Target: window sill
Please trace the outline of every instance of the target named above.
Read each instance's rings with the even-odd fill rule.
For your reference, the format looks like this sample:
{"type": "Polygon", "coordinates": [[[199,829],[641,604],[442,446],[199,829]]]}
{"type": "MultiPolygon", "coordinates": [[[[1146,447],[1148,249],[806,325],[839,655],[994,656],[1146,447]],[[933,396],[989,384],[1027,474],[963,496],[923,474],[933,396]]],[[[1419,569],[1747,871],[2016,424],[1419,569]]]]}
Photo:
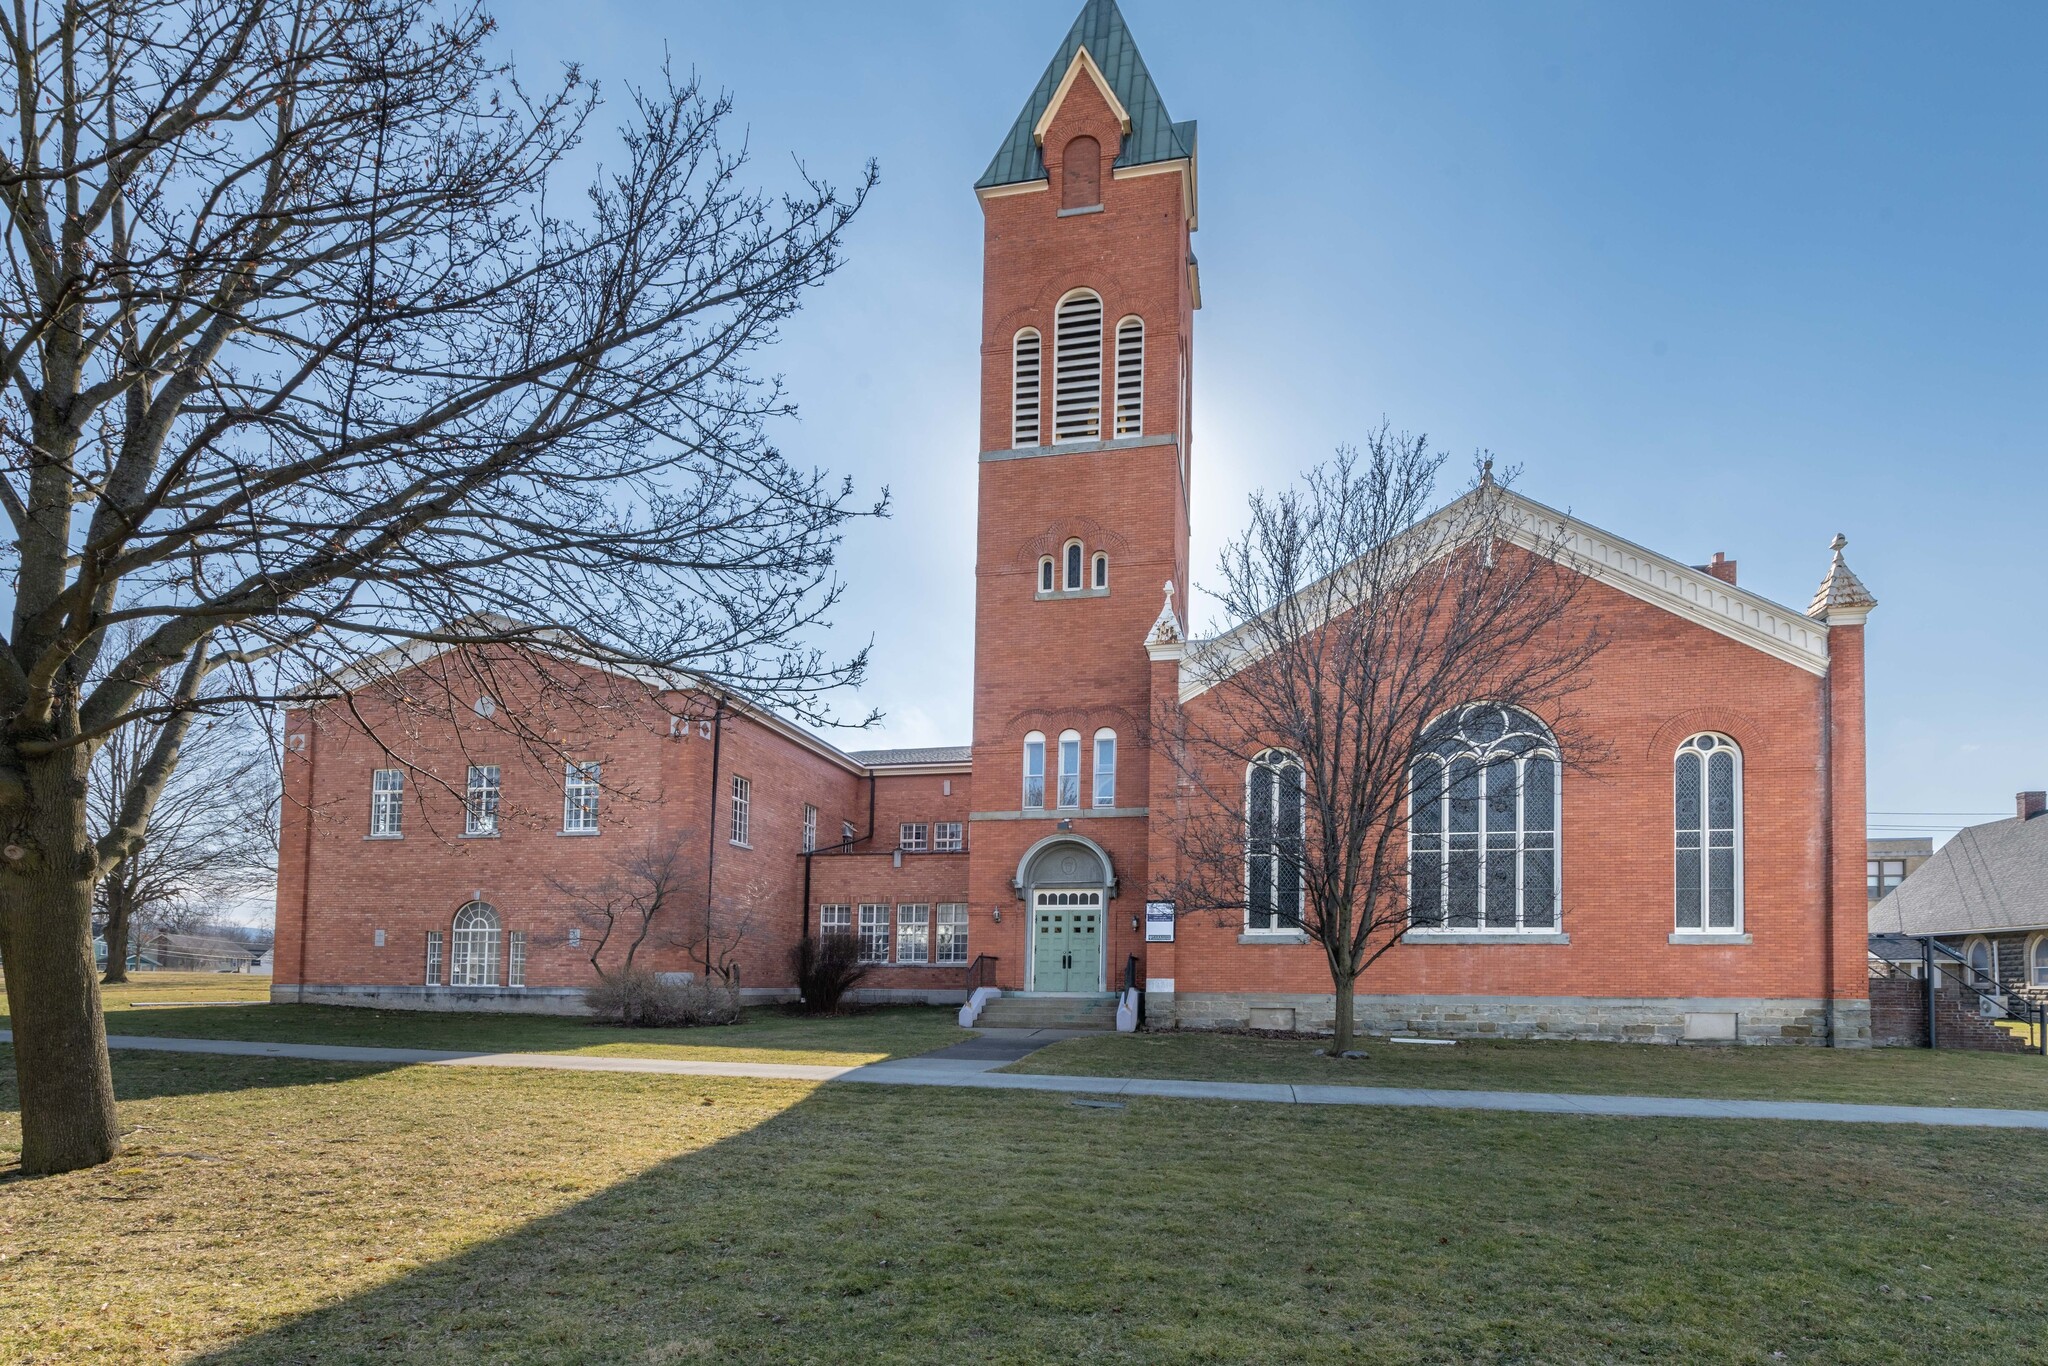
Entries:
{"type": "Polygon", "coordinates": [[[1104,212],[1104,206],[1100,204],[1095,205],[1061,209],[1057,211],[1057,216],[1061,218],[1095,214],[1104,212]]]}
{"type": "Polygon", "coordinates": [[[598,836],[602,831],[595,829],[587,830],[563,830],[555,832],[558,836],[563,837],[577,838],[598,836]]]}
{"type": "Polygon", "coordinates": [[[753,847],[750,843],[735,839],[729,839],[728,844],[734,847],[751,851],[753,847]]]}
{"type": "Polygon", "coordinates": [[[1408,944],[1425,944],[1480,945],[1535,944],[1556,945],[1569,944],[1570,940],[1568,933],[1548,931],[1477,931],[1455,930],[1411,930],[1402,935],[1402,942],[1408,944]]]}
{"type": "Polygon", "coordinates": [[[1036,590],[1034,596],[1036,601],[1047,601],[1065,599],[1098,598],[1109,596],[1110,590],[1106,587],[1089,587],[1077,589],[1036,590]]]}
{"type": "Polygon", "coordinates": [[[1310,936],[1304,931],[1245,931],[1238,936],[1238,943],[1242,945],[1303,945],[1311,942],[1310,936]]]}
{"type": "Polygon", "coordinates": [[[403,834],[370,834],[363,837],[367,841],[395,841],[404,839],[403,834]]]}
{"type": "Polygon", "coordinates": [[[1674,932],[1668,936],[1668,943],[1675,945],[1703,945],[1708,946],[1747,945],[1752,943],[1752,935],[1737,931],[1718,931],[1706,932],[1692,931],[1688,932],[1674,932]]]}
{"type": "Polygon", "coordinates": [[[470,832],[466,831],[459,837],[465,839],[494,839],[502,837],[500,832],[494,831],[470,832]]]}
{"type": "Polygon", "coordinates": [[[969,821],[1090,819],[1144,817],[1149,814],[1149,807],[1117,808],[1054,808],[1033,807],[1010,811],[978,811],[969,813],[969,821]]]}

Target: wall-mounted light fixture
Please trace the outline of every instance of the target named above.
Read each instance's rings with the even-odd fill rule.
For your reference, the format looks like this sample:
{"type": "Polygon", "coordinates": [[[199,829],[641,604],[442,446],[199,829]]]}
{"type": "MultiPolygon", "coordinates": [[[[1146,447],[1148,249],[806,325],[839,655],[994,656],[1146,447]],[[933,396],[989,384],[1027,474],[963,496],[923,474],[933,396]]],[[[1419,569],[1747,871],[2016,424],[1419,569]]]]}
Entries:
{"type": "Polygon", "coordinates": [[[1000,905],[992,907],[992,920],[996,923],[1000,923],[1001,919],[1001,908],[1000,905]]]}

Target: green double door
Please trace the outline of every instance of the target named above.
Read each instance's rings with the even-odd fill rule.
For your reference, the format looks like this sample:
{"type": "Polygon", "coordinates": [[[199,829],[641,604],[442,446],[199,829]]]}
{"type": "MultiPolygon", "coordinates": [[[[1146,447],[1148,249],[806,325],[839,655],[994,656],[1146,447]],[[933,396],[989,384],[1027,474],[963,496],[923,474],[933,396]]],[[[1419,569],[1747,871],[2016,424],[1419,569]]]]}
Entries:
{"type": "Polygon", "coordinates": [[[1101,961],[1102,893],[1098,891],[1041,891],[1034,894],[1033,969],[1032,991],[1043,992],[1096,993],[1102,990],[1101,961]]]}

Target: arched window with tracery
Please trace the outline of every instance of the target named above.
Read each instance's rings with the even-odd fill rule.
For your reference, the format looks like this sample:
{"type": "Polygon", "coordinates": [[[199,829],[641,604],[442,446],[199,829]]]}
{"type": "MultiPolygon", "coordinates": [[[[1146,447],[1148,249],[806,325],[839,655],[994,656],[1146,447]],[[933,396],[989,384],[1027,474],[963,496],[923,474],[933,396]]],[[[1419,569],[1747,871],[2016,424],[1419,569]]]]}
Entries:
{"type": "Polygon", "coordinates": [[[1142,435],[1143,425],[1144,327],[1142,319],[1131,315],[1118,322],[1116,334],[1116,372],[1115,435],[1120,438],[1142,435]]]}
{"type": "Polygon", "coordinates": [[[1690,737],[1677,748],[1674,775],[1675,859],[1675,930],[1680,933],[1738,933],[1742,923],[1742,777],[1740,748],[1726,735],[1707,733],[1690,737]]]}
{"type": "Polygon", "coordinates": [[[1042,445],[1041,402],[1043,344],[1041,335],[1036,328],[1026,328],[1017,333],[1013,343],[1013,424],[1012,445],[1018,449],[1042,445]]]}
{"type": "Polygon", "coordinates": [[[1409,874],[1411,928],[1420,932],[1554,932],[1559,928],[1558,823],[1560,796],[1560,763],[1555,738],[1543,722],[1517,708],[1481,703],[1460,707],[1427,727],[1410,768],[1409,874]]]}
{"type": "Polygon", "coordinates": [[[1246,933],[1297,933],[1301,927],[1305,841],[1305,808],[1302,766],[1296,756],[1284,750],[1271,748],[1248,764],[1246,780],[1246,933]]]}
{"type": "Polygon", "coordinates": [[[1084,587],[1083,570],[1084,551],[1081,543],[1077,540],[1068,542],[1065,548],[1064,558],[1065,572],[1063,587],[1070,591],[1078,590],[1084,587]]]}
{"type": "Polygon", "coordinates": [[[1089,289],[1072,291],[1060,301],[1056,314],[1056,344],[1054,414],[1054,438],[1056,442],[1091,441],[1102,439],[1103,304],[1099,296],[1089,289]]]}
{"type": "Polygon", "coordinates": [[[501,922],[493,907],[480,901],[468,903],[457,912],[453,922],[451,945],[449,986],[495,987],[498,983],[501,931],[501,922]]]}

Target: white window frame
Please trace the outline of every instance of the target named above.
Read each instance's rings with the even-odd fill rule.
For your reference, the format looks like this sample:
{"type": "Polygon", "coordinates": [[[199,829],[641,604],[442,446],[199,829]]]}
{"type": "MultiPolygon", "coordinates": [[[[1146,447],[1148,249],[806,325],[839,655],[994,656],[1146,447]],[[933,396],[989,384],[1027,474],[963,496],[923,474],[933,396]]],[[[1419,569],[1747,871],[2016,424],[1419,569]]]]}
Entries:
{"type": "Polygon", "coordinates": [[[1040,558],[1036,592],[1041,595],[1051,594],[1057,591],[1056,563],[1054,557],[1048,555],[1040,558]]]}
{"type": "Polygon", "coordinates": [[[1117,737],[1114,729],[1100,728],[1094,734],[1091,776],[1091,805],[1096,808],[1114,808],[1116,804],[1117,737]]]}
{"type": "Polygon", "coordinates": [[[1993,990],[1999,985],[1997,945],[1993,941],[1983,936],[1972,936],[1965,940],[1962,951],[1968,976],[1968,984],[1982,990],[1993,990]],[[1988,968],[1988,977],[1980,978],[1972,956],[1977,947],[1985,949],[1988,968]]]}
{"type": "Polygon", "coordinates": [[[602,766],[599,762],[585,763],[567,762],[565,766],[564,785],[563,834],[598,834],[599,799],[602,766]]]}
{"type": "Polygon", "coordinates": [[[1116,366],[1115,437],[1120,438],[1140,436],[1143,432],[1143,408],[1145,329],[1142,318],[1132,315],[1119,320],[1116,327],[1116,366]]]}
{"type": "Polygon", "coordinates": [[[499,983],[500,950],[503,931],[502,921],[494,907],[479,900],[467,904],[458,910],[454,919],[450,943],[449,966],[449,983],[450,987],[495,988],[499,983]]]}
{"type": "Polygon", "coordinates": [[[1024,737],[1022,774],[1023,780],[1022,808],[1026,810],[1041,810],[1046,808],[1046,737],[1042,732],[1032,731],[1024,737]]]}
{"type": "Polygon", "coordinates": [[[1055,312],[1055,354],[1053,396],[1053,444],[1100,441],[1103,434],[1104,309],[1100,296],[1091,289],[1076,289],[1061,298],[1055,312]]]}
{"type": "Polygon", "coordinates": [[[852,908],[850,904],[834,903],[820,904],[819,910],[818,933],[820,938],[832,935],[845,935],[850,937],[853,933],[852,908]]]}
{"type": "Polygon", "coordinates": [[[1108,555],[1104,552],[1098,551],[1091,558],[1090,587],[1094,590],[1106,592],[1108,587],[1108,555]]]}
{"type": "Polygon", "coordinates": [[[896,962],[901,965],[924,966],[929,964],[931,951],[931,911],[928,903],[901,904],[897,907],[896,962]]]}
{"type": "Polygon", "coordinates": [[[1742,748],[1723,732],[1701,732],[1688,737],[1677,748],[1673,756],[1674,888],[1674,933],[1681,936],[1742,934],[1744,922],[1744,773],[1742,748]],[[1724,752],[1732,758],[1733,826],[1727,833],[1710,828],[1711,782],[1713,759],[1724,752]],[[1700,768],[1699,827],[1695,830],[1682,830],[1677,827],[1676,797],[1680,768],[1690,755],[1700,768]],[[1718,847],[1731,851],[1732,925],[1710,925],[1712,900],[1716,886],[1712,878],[1712,852],[1718,847]],[[1678,862],[1689,852],[1699,855],[1698,912],[1700,924],[1692,926],[1677,923],[1684,908],[1677,905],[1678,862]],[[1685,842],[1688,834],[1702,841],[1697,849],[1689,849],[1685,842]],[[1725,834],[1727,843],[1716,847],[1715,836],[1725,834]]]}
{"type": "Polygon", "coordinates": [[[404,770],[396,768],[373,770],[372,802],[369,834],[371,838],[396,839],[403,838],[404,784],[404,770]]]}
{"type": "Polygon", "coordinates": [[[815,852],[819,810],[813,805],[805,804],[803,808],[802,823],[802,852],[807,853],[815,852]]]}
{"type": "Polygon", "coordinates": [[[443,933],[439,930],[426,931],[426,956],[425,969],[427,986],[434,987],[442,985],[442,976],[444,968],[443,933]]]}
{"type": "Polygon", "coordinates": [[[1081,736],[1077,730],[1066,730],[1060,734],[1058,742],[1058,769],[1057,810],[1078,810],[1081,806],[1080,770],[1081,750],[1081,736]]]}
{"type": "Polygon", "coordinates": [[[730,844],[750,849],[750,827],[751,785],[749,779],[736,774],[731,776],[730,797],[730,844]]]}
{"type": "Polygon", "coordinates": [[[495,765],[469,765],[467,772],[465,818],[465,836],[492,836],[499,834],[502,796],[501,769],[495,765]]]}
{"type": "Polygon", "coordinates": [[[527,936],[525,931],[508,931],[505,935],[507,950],[507,963],[506,986],[513,988],[525,988],[527,936]]]}
{"type": "Polygon", "coordinates": [[[2048,933],[2034,935],[2026,944],[2026,980],[2035,988],[2048,988],[2048,933]]]}
{"type": "Polygon", "coordinates": [[[922,853],[928,851],[930,845],[928,824],[924,822],[904,822],[899,824],[899,849],[904,852],[922,853]]]}
{"type": "Polygon", "coordinates": [[[1013,408],[1011,445],[1019,449],[1037,447],[1043,444],[1043,391],[1044,347],[1042,335],[1036,328],[1027,327],[1018,331],[1013,338],[1012,357],[1013,408]]]}
{"type": "Polygon", "coordinates": [[[890,962],[891,906],[880,903],[861,903],[858,908],[858,958],[863,963],[884,964],[890,962]]]}
{"type": "Polygon", "coordinates": [[[968,963],[968,941],[969,937],[968,908],[965,903],[940,903],[935,908],[933,927],[933,963],[942,966],[959,966],[968,963]]]}
{"type": "Polygon", "coordinates": [[[933,823],[932,830],[932,852],[949,853],[956,853],[964,851],[964,822],[942,821],[933,823]]]}
{"type": "Polygon", "coordinates": [[[1410,917],[1408,936],[1524,935],[1552,937],[1562,933],[1562,762],[1553,733],[1537,718],[1524,711],[1483,702],[1457,707],[1424,729],[1425,736],[1442,735],[1409,759],[1407,876],[1410,917]],[[1438,809],[1438,904],[1441,924],[1418,923],[1413,919],[1416,857],[1417,849],[1415,817],[1422,802],[1413,777],[1417,766],[1428,757],[1440,764],[1444,779],[1432,785],[1438,809]],[[1474,925],[1450,924],[1450,891],[1455,833],[1472,834],[1478,862],[1478,891],[1474,925]],[[1514,768],[1516,816],[1512,848],[1495,849],[1487,826],[1488,770],[1498,765],[1514,768]],[[1482,786],[1477,800],[1479,828],[1471,833],[1450,830],[1450,765],[1462,759],[1476,764],[1482,786]],[[1516,861],[1514,925],[1489,924],[1486,900],[1489,855],[1511,852],[1516,861]],[[1526,856],[1532,852],[1552,854],[1549,923],[1531,923],[1527,903],[1526,856]],[[1551,821],[1549,830],[1535,831],[1528,826],[1526,768],[1532,759],[1546,760],[1550,770],[1551,821]],[[1487,707],[1524,717],[1529,725],[1482,743],[1472,739],[1464,729],[1487,707]],[[1441,753],[1438,746],[1453,740],[1461,742],[1452,754],[1441,753]],[[1525,737],[1522,743],[1509,744],[1509,735],[1525,737]],[[1547,839],[1549,844],[1531,843],[1532,839],[1547,839]]]}

